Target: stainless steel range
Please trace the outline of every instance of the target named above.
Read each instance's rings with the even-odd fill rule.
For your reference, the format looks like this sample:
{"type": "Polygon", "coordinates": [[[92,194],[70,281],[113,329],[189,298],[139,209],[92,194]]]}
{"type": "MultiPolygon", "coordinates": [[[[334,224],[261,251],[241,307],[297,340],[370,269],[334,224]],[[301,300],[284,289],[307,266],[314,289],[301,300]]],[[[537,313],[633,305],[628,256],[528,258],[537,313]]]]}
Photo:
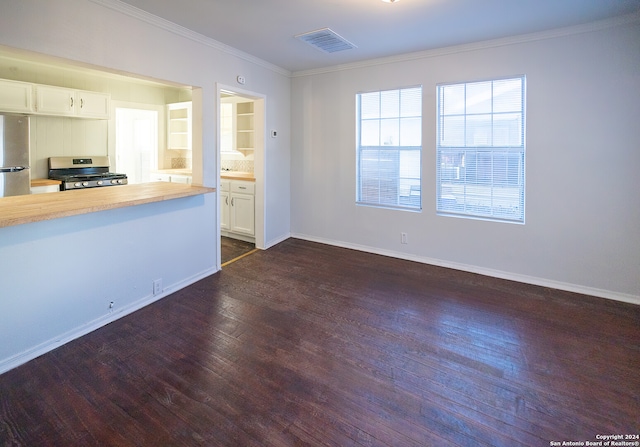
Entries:
{"type": "Polygon", "coordinates": [[[48,175],[49,179],[58,180],[62,182],[60,188],[61,191],[78,189],[122,185],[126,185],[128,182],[126,174],[115,173],[109,172],[110,168],[110,161],[108,156],[81,156],[77,157],[49,157],[49,171],[48,175]]]}

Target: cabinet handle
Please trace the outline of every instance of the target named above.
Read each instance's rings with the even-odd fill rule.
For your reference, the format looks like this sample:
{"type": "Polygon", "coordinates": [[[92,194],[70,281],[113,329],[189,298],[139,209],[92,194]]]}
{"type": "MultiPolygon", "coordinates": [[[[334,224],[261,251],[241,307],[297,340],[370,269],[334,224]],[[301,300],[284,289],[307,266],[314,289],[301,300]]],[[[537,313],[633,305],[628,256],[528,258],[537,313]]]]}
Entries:
{"type": "Polygon", "coordinates": [[[70,107],[73,108],[74,104],[74,100],[72,96],[70,99],[70,107]]]}
{"type": "Polygon", "coordinates": [[[225,197],[226,206],[227,205],[229,205],[228,197],[225,197]]]}
{"type": "Polygon", "coordinates": [[[238,186],[238,189],[248,189],[246,187],[242,186],[238,186]]]}
{"type": "Polygon", "coordinates": [[[81,98],[80,104],[80,108],[83,108],[83,98],[81,98]]]}
{"type": "Polygon", "coordinates": [[[231,201],[231,206],[234,206],[234,198],[232,198],[231,201]]]}

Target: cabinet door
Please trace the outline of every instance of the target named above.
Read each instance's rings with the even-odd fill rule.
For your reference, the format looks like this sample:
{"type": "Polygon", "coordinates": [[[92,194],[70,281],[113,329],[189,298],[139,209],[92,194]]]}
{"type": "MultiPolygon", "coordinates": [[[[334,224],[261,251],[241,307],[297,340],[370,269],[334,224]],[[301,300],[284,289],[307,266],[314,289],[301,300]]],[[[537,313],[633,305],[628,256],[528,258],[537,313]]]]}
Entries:
{"type": "Polygon", "coordinates": [[[168,174],[155,173],[151,173],[150,176],[150,181],[153,182],[170,182],[172,177],[168,174]]]}
{"type": "Polygon", "coordinates": [[[33,88],[32,84],[15,81],[4,80],[0,80],[0,111],[9,112],[33,112],[33,98],[32,94],[33,88]]]}
{"type": "Polygon", "coordinates": [[[220,197],[221,225],[221,229],[226,230],[230,230],[230,195],[228,191],[220,191],[220,197]]]}
{"type": "Polygon", "coordinates": [[[183,175],[171,175],[171,181],[172,183],[191,184],[192,177],[191,176],[183,175]]]}
{"type": "Polygon", "coordinates": [[[79,117],[102,119],[108,119],[110,115],[110,95],[96,92],[78,91],[76,95],[76,109],[79,117]]]}
{"type": "Polygon", "coordinates": [[[76,112],[75,90],[57,87],[37,85],[36,90],[36,110],[38,113],[45,114],[73,116],[76,112]]]}
{"type": "Polygon", "coordinates": [[[254,196],[246,194],[231,193],[230,198],[231,196],[231,232],[246,234],[251,236],[255,235],[254,196]]]}

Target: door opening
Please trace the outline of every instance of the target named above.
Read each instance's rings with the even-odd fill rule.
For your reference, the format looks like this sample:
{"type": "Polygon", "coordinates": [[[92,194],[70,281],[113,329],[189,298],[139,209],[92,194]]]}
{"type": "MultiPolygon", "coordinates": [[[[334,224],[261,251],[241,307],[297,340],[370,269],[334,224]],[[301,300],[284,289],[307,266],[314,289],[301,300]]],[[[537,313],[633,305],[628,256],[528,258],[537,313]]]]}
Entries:
{"type": "Polygon", "coordinates": [[[123,172],[127,174],[129,183],[142,183],[149,182],[152,170],[157,169],[158,157],[158,111],[127,108],[115,108],[116,127],[115,168],[116,172],[123,172]]]}
{"type": "Polygon", "coordinates": [[[255,248],[264,248],[264,158],[265,130],[264,97],[256,94],[219,87],[218,148],[220,175],[219,202],[220,266],[228,264],[230,259],[237,259],[236,255],[241,256],[255,248]]]}

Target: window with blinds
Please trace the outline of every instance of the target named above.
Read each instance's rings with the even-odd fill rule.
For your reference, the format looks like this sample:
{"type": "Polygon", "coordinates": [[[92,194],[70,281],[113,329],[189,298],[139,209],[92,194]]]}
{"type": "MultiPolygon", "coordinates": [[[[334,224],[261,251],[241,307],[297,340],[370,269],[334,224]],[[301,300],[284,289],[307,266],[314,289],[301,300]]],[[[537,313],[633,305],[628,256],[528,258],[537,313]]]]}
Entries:
{"type": "Polygon", "coordinates": [[[451,215],[524,223],[525,187],[525,76],[513,78],[476,82],[437,85],[437,163],[436,167],[437,187],[437,214],[451,215]]]}
{"type": "Polygon", "coordinates": [[[356,200],[358,204],[416,210],[421,209],[421,161],[422,139],[422,87],[413,87],[401,89],[357,94],[357,189],[356,200]]]}

